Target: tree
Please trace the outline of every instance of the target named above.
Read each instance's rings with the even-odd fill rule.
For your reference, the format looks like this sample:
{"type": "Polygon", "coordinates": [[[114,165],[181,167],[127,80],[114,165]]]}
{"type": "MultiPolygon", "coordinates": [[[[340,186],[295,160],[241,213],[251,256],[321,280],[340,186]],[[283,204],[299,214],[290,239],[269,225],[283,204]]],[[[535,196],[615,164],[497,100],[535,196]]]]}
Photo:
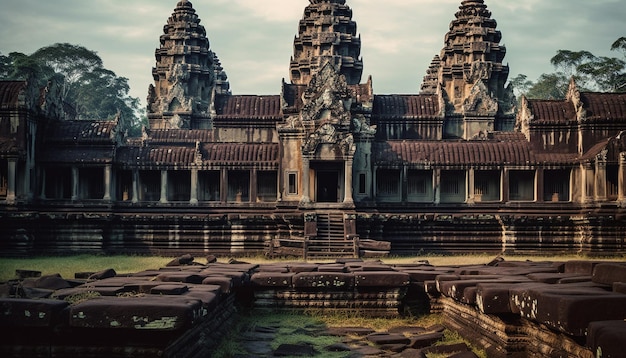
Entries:
{"type": "Polygon", "coordinates": [[[580,90],[585,91],[618,92],[626,92],[626,37],[621,37],[611,45],[611,50],[622,52],[624,59],[613,57],[598,57],[587,51],[580,51],[560,50],[549,60],[558,72],[548,74],[542,74],[536,82],[529,81],[525,75],[519,75],[512,79],[511,83],[518,94],[523,94],[530,98],[539,99],[564,99],[566,95],[570,78],[574,78],[580,90]]]}
{"type": "Polygon", "coordinates": [[[44,47],[29,55],[18,53],[12,53],[7,56],[0,55],[0,77],[8,79],[37,80],[40,86],[44,86],[49,79],[55,76],[59,77],[63,85],[62,100],[75,107],[78,119],[91,120],[113,119],[120,113],[125,122],[130,124],[129,130],[131,134],[139,134],[142,123],[140,119],[139,99],[129,96],[130,89],[127,78],[118,76],[112,71],[104,68],[102,59],[96,53],[81,46],[62,43],[58,43],[53,45],[44,47]]]}

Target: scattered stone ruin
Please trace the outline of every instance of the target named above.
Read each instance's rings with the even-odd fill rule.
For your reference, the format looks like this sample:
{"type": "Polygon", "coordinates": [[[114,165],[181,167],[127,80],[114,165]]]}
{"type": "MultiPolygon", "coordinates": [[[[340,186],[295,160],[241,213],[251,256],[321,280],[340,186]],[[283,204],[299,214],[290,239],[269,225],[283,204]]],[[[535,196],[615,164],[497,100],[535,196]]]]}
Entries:
{"type": "MultiPolygon", "coordinates": [[[[297,310],[332,310],[374,317],[393,317],[431,312],[443,315],[444,326],[422,327],[399,327],[380,333],[363,327],[324,327],[315,334],[342,336],[364,336],[326,349],[351,351],[357,356],[400,357],[425,357],[425,353],[440,352],[451,357],[476,357],[465,345],[438,345],[446,328],[457,332],[492,357],[620,357],[626,347],[626,264],[622,262],[577,261],[555,262],[506,261],[500,258],[484,265],[433,266],[425,262],[397,265],[354,259],[338,260],[334,263],[318,264],[297,262],[256,265],[242,262],[219,263],[210,257],[207,264],[197,263],[188,255],[173,261],[166,267],[121,276],[111,269],[93,273],[80,273],[73,279],[65,279],[57,275],[39,277],[40,272],[18,271],[20,278],[0,286],[0,355],[15,357],[210,357],[213,350],[230,330],[242,307],[274,311],[297,310]]],[[[286,355],[323,356],[323,352],[306,352],[306,346],[288,345],[262,356],[282,356],[286,355]]],[[[254,340],[278,334],[276,329],[257,327],[254,340]]]]}
{"type": "Polygon", "coordinates": [[[190,0],[181,0],[165,23],[152,72],[155,83],[148,88],[148,125],[141,138],[127,138],[125,118],[108,121],[77,121],[66,118],[57,83],[40,90],[29,81],[0,82],[0,252],[4,255],[29,255],[35,253],[113,253],[223,255],[253,254],[294,255],[307,258],[357,256],[371,253],[413,254],[420,252],[538,252],[625,253],[626,153],[626,94],[583,92],[572,82],[566,99],[545,101],[522,98],[519,106],[506,82],[509,74],[501,33],[484,0],[463,0],[452,21],[442,49],[429,66],[419,94],[395,95],[375,94],[372,77],[363,80],[364,62],[356,23],[346,0],[310,0],[298,25],[289,66],[291,80],[277,83],[277,95],[233,95],[228,77],[190,0]]]}

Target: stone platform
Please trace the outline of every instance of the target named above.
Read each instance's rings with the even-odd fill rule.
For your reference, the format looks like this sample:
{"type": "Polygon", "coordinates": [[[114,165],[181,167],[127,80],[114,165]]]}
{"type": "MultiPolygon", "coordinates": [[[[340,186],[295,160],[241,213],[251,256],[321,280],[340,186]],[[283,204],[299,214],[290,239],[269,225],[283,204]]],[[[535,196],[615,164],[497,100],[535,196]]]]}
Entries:
{"type": "MultiPolygon", "coordinates": [[[[21,278],[0,286],[0,355],[16,357],[208,357],[235,319],[238,305],[267,310],[348,311],[366,316],[388,317],[431,312],[443,314],[446,326],[487,351],[490,357],[618,357],[626,348],[626,263],[590,261],[550,262],[530,262],[495,260],[485,265],[435,267],[425,262],[401,265],[388,265],[378,261],[340,260],[325,265],[298,262],[258,265],[238,262],[197,264],[192,257],[181,257],[166,267],[125,275],[117,275],[114,270],[77,274],[75,279],[65,279],[57,275],[38,277],[33,272],[19,271],[21,278]]],[[[395,346],[383,356],[399,356],[412,345],[395,346]]]]}

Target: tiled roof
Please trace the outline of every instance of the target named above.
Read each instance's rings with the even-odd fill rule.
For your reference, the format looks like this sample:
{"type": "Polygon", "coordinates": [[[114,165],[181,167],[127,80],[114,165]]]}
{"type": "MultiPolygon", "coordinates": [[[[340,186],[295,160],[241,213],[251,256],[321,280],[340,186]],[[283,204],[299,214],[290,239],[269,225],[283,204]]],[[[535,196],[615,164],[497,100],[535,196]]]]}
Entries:
{"type": "Polygon", "coordinates": [[[234,120],[246,120],[248,119],[266,121],[276,121],[282,119],[281,103],[280,96],[219,96],[216,101],[216,111],[219,119],[234,120]]]}
{"type": "Polygon", "coordinates": [[[279,145],[272,143],[208,143],[203,146],[203,158],[207,161],[213,164],[276,164],[279,162],[279,145]]]}
{"type": "Polygon", "coordinates": [[[571,102],[560,100],[528,100],[530,108],[533,115],[534,115],[533,124],[564,124],[570,122],[577,122],[577,117],[575,107],[571,102]]]}
{"type": "Polygon", "coordinates": [[[436,95],[378,95],[374,97],[373,111],[372,116],[379,119],[417,119],[438,117],[440,111],[438,99],[436,95]]]}
{"type": "Polygon", "coordinates": [[[73,121],[56,121],[51,123],[50,129],[46,135],[48,140],[56,142],[101,143],[112,143],[114,139],[113,133],[118,121],[85,121],[75,120],[73,121]]]}
{"type": "MultiPolygon", "coordinates": [[[[278,156],[279,152],[278,144],[248,143],[205,143],[200,150],[202,157],[202,163],[210,165],[248,165],[257,166],[270,165],[274,166],[278,165],[279,160],[278,156]]],[[[119,162],[126,165],[156,165],[189,165],[195,163],[198,152],[194,146],[140,147],[127,146],[119,148],[117,157],[119,162]]]]}
{"type": "Polygon", "coordinates": [[[169,129],[167,130],[150,130],[149,135],[149,143],[156,143],[167,144],[174,143],[182,143],[209,142],[213,141],[214,133],[212,130],[185,130],[169,129]]]}
{"type": "Polygon", "coordinates": [[[378,153],[376,159],[378,163],[384,162],[418,164],[457,165],[494,165],[503,164],[526,165],[533,162],[534,157],[529,143],[524,141],[503,142],[499,141],[389,141],[376,144],[375,152],[378,153]]]}
{"type": "Polygon", "coordinates": [[[187,165],[193,163],[196,157],[196,151],[195,147],[183,147],[170,146],[166,147],[123,147],[119,148],[117,157],[119,162],[128,165],[187,165]]]}
{"type": "Polygon", "coordinates": [[[78,164],[95,164],[112,163],[114,156],[114,147],[103,148],[95,147],[90,147],[86,148],[81,146],[79,147],[57,147],[47,148],[41,152],[40,162],[45,163],[78,164]]]}
{"type": "Polygon", "coordinates": [[[19,151],[19,149],[15,138],[10,138],[0,137],[0,154],[17,154],[19,151]]]}
{"type": "Polygon", "coordinates": [[[27,81],[0,81],[0,108],[13,108],[19,105],[19,96],[22,91],[27,87],[27,81]]]}
{"type": "Polygon", "coordinates": [[[587,120],[626,121],[626,93],[583,93],[581,95],[581,100],[583,101],[587,114],[587,120]]]}

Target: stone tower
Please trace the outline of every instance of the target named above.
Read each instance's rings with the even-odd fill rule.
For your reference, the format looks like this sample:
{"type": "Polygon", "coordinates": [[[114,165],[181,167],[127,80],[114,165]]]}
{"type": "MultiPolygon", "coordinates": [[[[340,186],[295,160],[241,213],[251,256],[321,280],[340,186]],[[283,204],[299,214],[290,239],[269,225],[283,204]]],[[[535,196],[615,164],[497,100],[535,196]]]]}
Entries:
{"type": "MultiPolygon", "coordinates": [[[[211,128],[211,121],[210,110],[213,99],[216,82],[216,57],[211,51],[205,28],[201,24],[192,3],[186,0],[178,1],[176,8],[164,27],[164,32],[160,39],[160,47],[155,51],[156,65],[152,71],[155,84],[150,86],[148,100],[148,118],[152,129],[193,129],[211,128]]],[[[224,89],[225,75],[218,65],[220,87],[224,89]]]]}
{"type": "Polygon", "coordinates": [[[294,52],[290,66],[291,80],[293,84],[304,85],[309,83],[314,73],[320,70],[326,62],[331,62],[346,78],[348,85],[359,84],[362,76],[363,63],[360,57],[361,47],[361,40],[357,33],[356,21],[352,21],[352,11],[346,4],[346,0],[310,0],[310,4],[306,7],[303,18],[299,24],[299,30],[294,42],[294,52]]]}
{"type": "Polygon", "coordinates": [[[440,90],[447,104],[446,111],[451,120],[447,121],[444,136],[450,138],[474,139],[494,130],[501,130],[509,127],[508,113],[511,109],[510,94],[505,87],[510,68],[502,63],[507,49],[500,45],[502,35],[483,0],[464,0],[450,25],[450,31],[446,34],[444,47],[440,55],[435,57],[428,70],[422,86],[422,93],[430,94],[440,90]]]}

